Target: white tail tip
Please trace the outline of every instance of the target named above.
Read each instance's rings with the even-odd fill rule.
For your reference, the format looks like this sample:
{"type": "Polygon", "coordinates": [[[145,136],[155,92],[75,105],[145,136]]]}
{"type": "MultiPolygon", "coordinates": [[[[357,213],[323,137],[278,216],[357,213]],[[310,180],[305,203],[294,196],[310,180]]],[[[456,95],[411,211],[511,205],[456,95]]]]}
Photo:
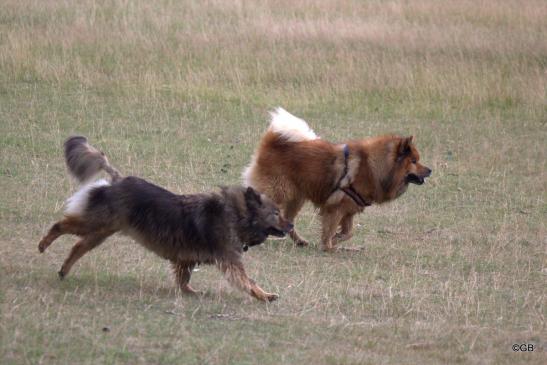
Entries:
{"type": "Polygon", "coordinates": [[[319,138],[304,120],[297,117],[291,114],[279,106],[274,111],[270,112],[271,117],[270,128],[271,132],[277,133],[284,137],[291,142],[295,142],[318,139],[319,138]]]}

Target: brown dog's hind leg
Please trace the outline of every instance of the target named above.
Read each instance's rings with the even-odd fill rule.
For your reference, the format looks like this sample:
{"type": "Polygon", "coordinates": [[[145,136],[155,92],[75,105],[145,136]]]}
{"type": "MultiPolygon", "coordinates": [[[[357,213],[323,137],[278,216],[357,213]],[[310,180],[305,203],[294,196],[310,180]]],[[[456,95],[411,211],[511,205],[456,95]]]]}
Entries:
{"type": "MultiPolygon", "coordinates": [[[[283,209],[283,216],[292,223],[294,224],[294,220],[296,216],[302,207],[305,201],[303,200],[294,200],[285,203],[283,209]]],[[[299,246],[307,246],[309,243],[297,233],[296,228],[294,228],[289,234],[294,243],[299,246]]]]}
{"type": "Polygon", "coordinates": [[[172,263],[172,267],[175,274],[176,280],[179,287],[182,292],[187,293],[194,294],[199,293],[193,289],[189,284],[192,272],[196,264],[195,262],[181,261],[177,261],[172,263]]]}
{"type": "Polygon", "coordinates": [[[45,251],[51,244],[55,240],[62,235],[67,234],[72,234],[81,236],[87,233],[87,228],[84,222],[78,218],[72,217],[66,217],[53,225],[45,236],[40,240],[38,247],[41,253],[45,251]]]}
{"type": "Polygon", "coordinates": [[[267,293],[261,288],[251,279],[247,275],[241,262],[222,262],[217,265],[228,281],[229,282],[236,287],[241,290],[248,293],[255,298],[262,301],[266,301],[270,302],[276,300],[279,296],[273,293],[267,293]]]}
{"type": "Polygon", "coordinates": [[[104,240],[114,232],[111,232],[107,234],[104,233],[100,234],[91,234],[83,238],[73,246],[69,255],[62,265],[61,269],[58,273],[60,278],[63,279],[69,272],[74,263],[78,260],[85,254],[89,251],[101,244],[104,240]]]}

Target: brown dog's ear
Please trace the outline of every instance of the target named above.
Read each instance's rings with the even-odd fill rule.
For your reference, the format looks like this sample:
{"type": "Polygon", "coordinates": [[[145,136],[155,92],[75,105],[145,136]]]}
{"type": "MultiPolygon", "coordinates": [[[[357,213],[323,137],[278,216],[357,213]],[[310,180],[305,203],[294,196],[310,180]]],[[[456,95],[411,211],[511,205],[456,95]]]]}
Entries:
{"type": "Polygon", "coordinates": [[[252,187],[248,187],[246,191],[245,192],[245,199],[248,205],[261,205],[261,199],[260,194],[257,193],[252,187]]]}
{"type": "Polygon", "coordinates": [[[411,136],[402,138],[401,139],[398,150],[398,155],[400,156],[404,156],[410,154],[413,137],[414,136],[411,136]]]}

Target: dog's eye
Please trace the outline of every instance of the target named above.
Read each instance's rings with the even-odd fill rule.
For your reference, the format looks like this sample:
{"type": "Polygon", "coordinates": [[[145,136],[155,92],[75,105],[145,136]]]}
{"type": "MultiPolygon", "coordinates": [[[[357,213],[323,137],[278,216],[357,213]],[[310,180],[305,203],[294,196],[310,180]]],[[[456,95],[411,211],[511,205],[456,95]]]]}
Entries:
{"type": "Polygon", "coordinates": [[[415,163],[416,165],[417,161],[416,159],[412,159],[411,161],[414,165],[415,163]]]}

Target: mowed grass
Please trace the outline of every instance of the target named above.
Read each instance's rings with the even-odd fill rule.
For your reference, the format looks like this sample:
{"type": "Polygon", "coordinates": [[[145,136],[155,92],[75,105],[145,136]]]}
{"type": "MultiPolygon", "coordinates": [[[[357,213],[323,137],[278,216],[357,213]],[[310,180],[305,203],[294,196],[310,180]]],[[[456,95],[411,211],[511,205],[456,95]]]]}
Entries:
{"type": "Polygon", "coordinates": [[[315,1],[155,1],[50,1],[4,0],[0,6],[0,360],[4,364],[138,364],[301,364],[445,364],[545,364],[547,360],[547,203],[547,8],[543,1],[315,1]],[[312,206],[305,208],[296,224],[313,246],[296,249],[289,240],[269,241],[245,254],[248,271],[265,289],[280,293],[278,302],[260,304],[228,286],[214,267],[202,266],[192,277],[193,286],[205,292],[201,297],[181,297],[176,291],[168,264],[122,236],[115,236],[77,263],[67,280],[59,281],[56,273],[76,238],[62,237],[40,256],[36,244],[52,223],[62,216],[62,204],[75,188],[66,175],[61,149],[63,140],[72,133],[85,134],[124,173],[137,175],[180,193],[210,191],[219,185],[240,183],[240,174],[267,125],[267,111],[279,105],[307,120],[322,138],[337,141],[387,133],[414,135],[424,163],[434,171],[425,186],[412,186],[404,196],[389,205],[370,207],[357,220],[356,235],[346,246],[364,246],[363,251],[325,254],[318,249],[319,223],[312,206]],[[512,352],[514,343],[535,345],[533,353],[512,352]]]}

